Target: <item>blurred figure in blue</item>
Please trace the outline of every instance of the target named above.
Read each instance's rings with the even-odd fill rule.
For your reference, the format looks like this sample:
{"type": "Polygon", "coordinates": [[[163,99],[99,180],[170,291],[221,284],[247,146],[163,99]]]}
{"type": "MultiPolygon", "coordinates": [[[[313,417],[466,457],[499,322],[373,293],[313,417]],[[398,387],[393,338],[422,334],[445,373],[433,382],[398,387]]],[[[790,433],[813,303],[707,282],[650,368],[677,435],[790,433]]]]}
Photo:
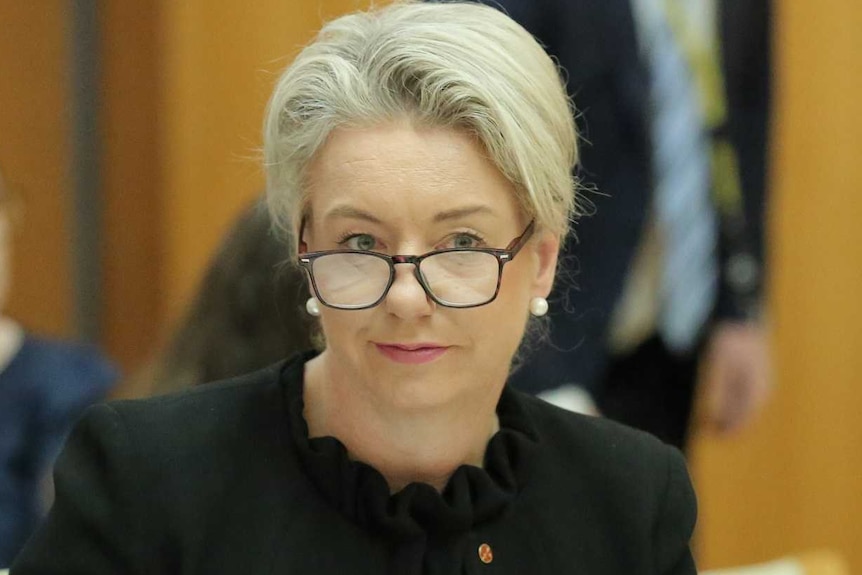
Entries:
{"type": "Polygon", "coordinates": [[[761,313],[763,235],[770,86],[769,0],[494,0],[491,4],[501,8],[537,36],[565,70],[583,138],[580,178],[587,188],[595,188],[593,213],[580,219],[566,247],[562,276],[573,279],[575,287],[559,281],[551,304],[551,347],[535,353],[514,377],[514,384],[576,411],[597,408],[602,414],[651,432],[681,448],[686,445],[697,381],[702,381],[705,424],[725,433],[745,425],[764,403],[770,387],[769,362],[761,313]]]}
{"type": "MultiPolygon", "coordinates": [[[[0,313],[0,568],[8,566],[41,519],[50,502],[51,494],[50,472],[52,464],[73,424],[86,406],[104,397],[118,377],[118,371],[98,351],[88,346],[43,339],[29,334],[13,320],[0,313]]],[[[0,175],[0,311],[5,301],[10,282],[9,246],[12,225],[18,207],[0,175]]]]}

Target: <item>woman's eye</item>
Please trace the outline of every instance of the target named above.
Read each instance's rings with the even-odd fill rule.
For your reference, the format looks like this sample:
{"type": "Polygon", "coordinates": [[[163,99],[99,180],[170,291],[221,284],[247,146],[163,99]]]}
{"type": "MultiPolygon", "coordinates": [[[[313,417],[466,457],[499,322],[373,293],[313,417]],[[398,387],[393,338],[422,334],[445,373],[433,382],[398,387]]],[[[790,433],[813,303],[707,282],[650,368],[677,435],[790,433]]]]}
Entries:
{"type": "Polygon", "coordinates": [[[455,235],[452,239],[452,247],[458,249],[466,249],[479,247],[481,243],[481,239],[471,234],[462,233],[455,235]]]}
{"type": "Polygon", "coordinates": [[[373,236],[366,234],[357,234],[352,236],[351,236],[342,242],[344,246],[348,249],[367,251],[373,250],[376,246],[376,242],[373,236]]]}

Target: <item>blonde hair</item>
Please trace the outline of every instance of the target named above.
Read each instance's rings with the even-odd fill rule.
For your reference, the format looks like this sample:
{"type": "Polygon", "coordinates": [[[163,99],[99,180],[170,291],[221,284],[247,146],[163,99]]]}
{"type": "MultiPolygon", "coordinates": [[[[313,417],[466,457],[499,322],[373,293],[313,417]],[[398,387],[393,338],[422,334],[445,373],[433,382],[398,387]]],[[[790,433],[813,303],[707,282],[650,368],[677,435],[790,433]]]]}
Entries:
{"type": "Polygon", "coordinates": [[[513,183],[522,207],[540,226],[564,237],[575,212],[576,196],[573,169],[577,161],[577,145],[572,110],[557,66],[528,32],[501,11],[480,4],[463,2],[427,3],[404,1],[351,14],[329,21],[280,77],[269,103],[264,126],[264,154],[267,177],[267,198],[273,220],[292,240],[307,209],[304,181],[306,169],[331,132],[339,126],[372,126],[405,117],[421,125],[462,129],[475,135],[502,174],[513,183]]]}

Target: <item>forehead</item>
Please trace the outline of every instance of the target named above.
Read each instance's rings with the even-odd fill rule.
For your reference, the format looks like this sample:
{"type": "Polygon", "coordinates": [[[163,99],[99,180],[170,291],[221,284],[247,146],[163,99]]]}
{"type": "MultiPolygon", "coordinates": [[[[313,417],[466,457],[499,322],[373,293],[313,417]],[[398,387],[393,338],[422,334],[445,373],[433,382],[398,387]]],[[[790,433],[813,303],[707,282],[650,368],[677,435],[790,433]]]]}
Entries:
{"type": "Polygon", "coordinates": [[[460,207],[484,207],[486,212],[501,218],[517,218],[518,204],[514,188],[486,155],[476,139],[465,132],[449,128],[416,127],[405,122],[358,129],[339,128],[333,132],[310,166],[308,173],[308,201],[315,219],[326,218],[329,213],[343,213],[351,208],[369,212],[383,221],[408,219],[413,222],[432,219],[438,212],[456,210],[460,207]]]}

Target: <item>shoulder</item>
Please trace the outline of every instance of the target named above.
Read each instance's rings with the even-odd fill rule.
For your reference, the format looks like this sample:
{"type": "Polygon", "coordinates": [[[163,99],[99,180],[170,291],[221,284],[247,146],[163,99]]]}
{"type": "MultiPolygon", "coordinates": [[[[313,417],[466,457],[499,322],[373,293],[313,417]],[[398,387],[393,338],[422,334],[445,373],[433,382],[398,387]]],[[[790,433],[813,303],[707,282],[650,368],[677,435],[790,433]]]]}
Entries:
{"type": "Polygon", "coordinates": [[[27,335],[17,353],[3,373],[4,377],[13,380],[22,393],[29,399],[45,422],[67,426],[79,415],[86,406],[104,397],[119,378],[119,369],[97,349],[91,345],[40,338],[27,335]]]}
{"type": "Polygon", "coordinates": [[[540,447],[534,470],[534,488],[529,495],[531,507],[548,517],[558,531],[577,534],[585,540],[592,540],[597,548],[603,548],[619,538],[620,533],[627,534],[631,549],[630,559],[640,561],[637,568],[630,566],[629,572],[639,572],[647,566],[656,573],[694,573],[694,566],[688,546],[695,525],[697,512],[696,498],[682,454],[675,448],[665,444],[653,436],[607,419],[576,414],[529,396],[521,396],[521,401],[536,430],[540,447]]]}
{"type": "Polygon", "coordinates": [[[88,344],[48,339],[26,335],[17,356],[27,370],[35,374],[46,373],[64,374],[68,377],[87,377],[99,379],[116,379],[118,374],[116,366],[109,360],[94,346],[88,344]]]}
{"type": "MultiPolygon", "coordinates": [[[[249,549],[266,548],[284,518],[284,510],[308,493],[294,487],[299,477],[297,459],[290,453],[282,391],[285,361],[258,372],[164,396],[140,400],[113,401],[92,406],[74,428],[55,470],[56,502],[44,526],[21,556],[22,565],[29,561],[50,562],[55,557],[71,557],[81,565],[110,565],[100,572],[158,572],[175,563],[177,549],[194,554],[206,548],[210,539],[230,541],[249,549]]],[[[231,554],[231,548],[207,551],[231,554]]],[[[302,361],[294,372],[301,373],[302,361]]]]}
{"type": "Polygon", "coordinates": [[[542,445],[542,452],[561,469],[572,473],[588,481],[593,481],[607,489],[615,488],[626,493],[635,484],[641,493],[653,493],[660,496],[671,472],[680,472],[687,475],[685,460],[679,451],[650,434],[605,418],[577,414],[550,404],[540,399],[522,395],[523,404],[533,423],[542,445]]]}
{"type": "Polygon", "coordinates": [[[674,449],[666,445],[655,437],[645,432],[624,425],[606,418],[578,414],[551,404],[541,399],[524,394],[518,393],[521,402],[536,428],[538,434],[553,450],[586,455],[591,454],[612,465],[616,461],[648,460],[674,449]]]}
{"type": "Polygon", "coordinates": [[[576,414],[533,397],[521,395],[521,400],[536,430],[541,447],[536,469],[561,489],[593,494],[609,505],[606,511],[617,514],[619,518],[630,516],[651,524],[670,512],[669,507],[679,507],[671,513],[682,513],[679,524],[680,531],[693,528],[696,515],[696,501],[684,457],[675,447],[666,444],[650,434],[604,418],[576,414]]]}
{"type": "Polygon", "coordinates": [[[95,482],[107,481],[112,489],[124,489],[135,484],[148,485],[169,499],[190,504],[206,490],[220,491],[236,479],[237,474],[258,469],[262,461],[281,451],[283,444],[281,398],[279,387],[279,364],[260,371],[221,382],[207,384],[177,393],[145,399],[111,401],[90,406],[75,426],[60,460],[60,467],[90,467],[95,482]],[[70,457],[78,459],[74,465],[62,465],[70,457]]]}
{"type": "Polygon", "coordinates": [[[112,401],[91,410],[92,416],[98,418],[97,411],[121,422],[125,432],[134,436],[137,446],[163,450],[169,448],[175,455],[184,452],[197,452],[216,449],[221,451],[237,448],[257,435],[273,433],[284,415],[280,377],[285,362],[283,361],[255,372],[221,381],[201,385],[170,394],[143,399],[112,401]]]}
{"type": "Polygon", "coordinates": [[[94,346],[88,344],[48,339],[26,335],[15,359],[15,366],[23,376],[51,383],[57,386],[71,382],[78,386],[96,388],[105,391],[118,380],[119,374],[117,367],[94,346]]]}
{"type": "MultiPolygon", "coordinates": [[[[118,469],[133,471],[137,478],[125,478],[132,482],[148,484],[189,503],[202,494],[203,486],[215,493],[230,487],[245,472],[250,478],[257,473],[266,474],[267,461],[282,460],[287,446],[286,421],[280,375],[286,362],[280,362],[256,372],[222,381],[202,385],[171,394],[142,399],[112,401],[95,405],[87,409],[72,433],[66,451],[81,453],[82,457],[105,461],[125,462],[118,469]]],[[[117,473],[115,479],[122,483],[124,473],[117,473]]]]}

